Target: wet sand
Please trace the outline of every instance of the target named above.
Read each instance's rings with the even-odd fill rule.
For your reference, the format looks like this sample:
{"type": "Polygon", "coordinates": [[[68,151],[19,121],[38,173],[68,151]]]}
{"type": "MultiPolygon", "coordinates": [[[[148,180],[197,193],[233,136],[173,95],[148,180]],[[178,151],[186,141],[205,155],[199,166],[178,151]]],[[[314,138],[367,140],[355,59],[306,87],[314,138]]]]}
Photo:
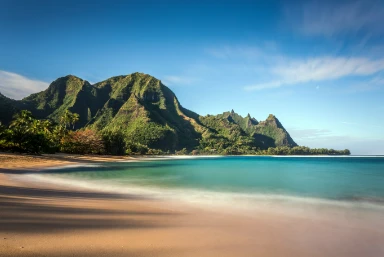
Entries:
{"type": "Polygon", "coordinates": [[[0,256],[162,256],[329,256],[384,256],[384,247],[383,214],[377,213],[371,214],[319,209],[306,216],[289,214],[270,210],[242,213],[227,211],[215,208],[202,208],[181,203],[150,199],[139,195],[124,195],[104,193],[50,184],[44,184],[24,179],[24,173],[29,170],[38,170],[50,166],[122,160],[118,157],[78,156],[55,155],[36,157],[0,154],[0,256]]]}

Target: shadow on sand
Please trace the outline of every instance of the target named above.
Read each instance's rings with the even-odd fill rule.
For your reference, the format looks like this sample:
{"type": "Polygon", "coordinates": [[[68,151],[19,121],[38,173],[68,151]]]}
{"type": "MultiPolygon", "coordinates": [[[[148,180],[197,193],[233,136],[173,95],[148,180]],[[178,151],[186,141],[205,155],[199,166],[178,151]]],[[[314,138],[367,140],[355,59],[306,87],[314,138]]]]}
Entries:
{"type": "Polygon", "coordinates": [[[171,212],[155,211],[136,211],[131,208],[116,208],[108,209],[103,206],[111,201],[119,201],[124,204],[138,200],[145,200],[145,198],[133,195],[123,195],[103,193],[30,188],[7,186],[0,185],[0,232],[41,233],[45,233],[72,230],[93,229],[126,229],[149,228],[155,228],[167,226],[166,222],[161,222],[160,217],[179,215],[171,212]],[[91,201],[97,204],[90,207],[86,204],[82,205],[83,200],[85,204],[91,201]],[[67,204],[76,201],[77,205],[67,204]]]}

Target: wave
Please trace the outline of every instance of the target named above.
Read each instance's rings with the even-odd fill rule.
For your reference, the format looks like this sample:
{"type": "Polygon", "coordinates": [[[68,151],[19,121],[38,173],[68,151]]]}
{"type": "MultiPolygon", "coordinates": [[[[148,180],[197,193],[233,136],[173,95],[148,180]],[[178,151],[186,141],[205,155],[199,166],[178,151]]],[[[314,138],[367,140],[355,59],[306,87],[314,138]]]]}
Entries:
{"type": "Polygon", "coordinates": [[[281,194],[247,193],[232,192],[212,191],[188,188],[165,188],[149,186],[139,186],[133,184],[130,179],[131,184],[122,184],[117,181],[74,179],[58,177],[57,176],[36,174],[30,174],[23,176],[28,179],[36,181],[55,184],[72,187],[112,193],[131,195],[138,195],[149,198],[176,201],[180,201],[201,207],[214,208],[221,207],[234,210],[270,210],[299,213],[309,209],[314,210],[318,208],[351,208],[366,209],[384,211],[383,199],[361,198],[357,197],[338,199],[328,199],[309,197],[305,197],[281,194]]]}
{"type": "Polygon", "coordinates": [[[188,155],[166,155],[165,156],[161,156],[141,157],[136,158],[138,159],[126,160],[122,160],[118,162],[128,162],[147,161],[157,161],[166,160],[185,159],[194,159],[213,158],[222,158],[227,156],[221,155],[192,155],[194,156],[188,155]]]}

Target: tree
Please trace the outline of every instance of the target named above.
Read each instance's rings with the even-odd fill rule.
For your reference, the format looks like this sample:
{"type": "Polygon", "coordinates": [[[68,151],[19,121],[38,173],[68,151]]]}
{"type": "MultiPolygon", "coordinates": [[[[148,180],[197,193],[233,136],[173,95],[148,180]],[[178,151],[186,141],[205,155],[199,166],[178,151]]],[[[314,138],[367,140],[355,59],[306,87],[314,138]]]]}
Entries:
{"type": "Polygon", "coordinates": [[[75,123],[79,120],[80,116],[76,113],[73,113],[68,110],[66,110],[64,114],[60,119],[60,121],[61,125],[67,129],[71,129],[71,126],[74,131],[75,127],[75,123]]]}
{"type": "Polygon", "coordinates": [[[108,154],[120,155],[124,155],[126,151],[126,146],[124,134],[119,131],[114,131],[116,132],[110,131],[104,131],[102,136],[105,145],[105,149],[108,154]]]}
{"type": "Polygon", "coordinates": [[[30,136],[31,129],[31,125],[33,121],[34,120],[31,112],[26,110],[22,110],[22,111],[16,114],[9,127],[10,129],[10,138],[15,145],[18,149],[19,150],[24,150],[26,142],[27,142],[30,136]]]}
{"type": "Polygon", "coordinates": [[[187,155],[188,154],[188,150],[185,148],[182,149],[178,151],[175,151],[175,154],[178,155],[187,155]]]}
{"type": "Polygon", "coordinates": [[[95,131],[90,129],[80,130],[71,132],[63,138],[62,138],[60,146],[61,146],[60,150],[64,152],[70,153],[85,154],[99,154],[104,153],[104,143],[101,135],[95,131]]]}
{"type": "Polygon", "coordinates": [[[13,144],[17,151],[28,152],[36,154],[42,152],[50,152],[52,144],[51,137],[51,131],[52,125],[50,121],[46,120],[38,120],[33,117],[31,112],[24,110],[15,115],[13,121],[12,121],[6,134],[8,139],[11,144],[13,144]]]}

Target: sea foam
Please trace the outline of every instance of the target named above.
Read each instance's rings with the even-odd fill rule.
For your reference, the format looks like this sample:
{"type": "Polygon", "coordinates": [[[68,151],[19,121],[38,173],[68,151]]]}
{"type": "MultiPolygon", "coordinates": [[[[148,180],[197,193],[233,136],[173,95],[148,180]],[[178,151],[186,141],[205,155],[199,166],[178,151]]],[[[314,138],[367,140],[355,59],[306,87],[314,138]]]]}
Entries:
{"type": "Polygon", "coordinates": [[[79,188],[104,192],[109,193],[115,193],[123,195],[138,195],[142,197],[160,200],[179,201],[199,207],[213,209],[217,208],[243,212],[246,211],[264,210],[306,216],[310,210],[314,213],[320,209],[343,209],[347,211],[351,209],[367,210],[367,209],[381,212],[384,211],[384,206],[375,202],[361,201],[333,200],[309,197],[302,197],[289,195],[279,194],[247,193],[211,191],[187,188],[165,188],[150,186],[138,186],[134,184],[134,181],[130,180],[131,184],[122,184],[117,182],[102,180],[71,179],[54,176],[47,174],[29,174],[23,176],[27,179],[40,182],[66,186],[73,188],[79,188]]]}

